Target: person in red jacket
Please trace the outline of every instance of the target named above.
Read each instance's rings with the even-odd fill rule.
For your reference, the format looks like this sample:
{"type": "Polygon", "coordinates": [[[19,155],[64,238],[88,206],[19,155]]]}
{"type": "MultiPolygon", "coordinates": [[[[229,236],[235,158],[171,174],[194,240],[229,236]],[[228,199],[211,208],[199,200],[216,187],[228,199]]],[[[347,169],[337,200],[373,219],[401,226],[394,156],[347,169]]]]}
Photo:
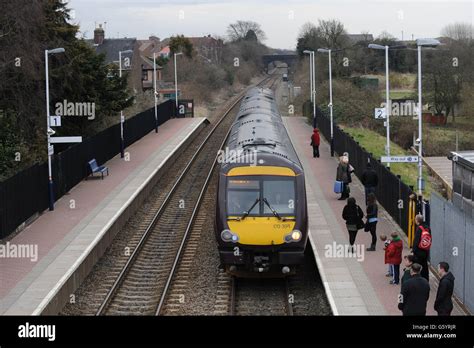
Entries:
{"type": "Polygon", "coordinates": [[[392,239],[391,243],[387,247],[385,255],[385,263],[392,265],[393,273],[393,278],[390,282],[390,284],[399,284],[400,266],[402,261],[403,243],[397,232],[393,232],[391,235],[392,239]]]}
{"type": "Polygon", "coordinates": [[[311,145],[313,148],[313,157],[320,157],[319,151],[320,141],[320,137],[319,130],[318,128],[314,128],[313,133],[311,137],[311,145]]]}

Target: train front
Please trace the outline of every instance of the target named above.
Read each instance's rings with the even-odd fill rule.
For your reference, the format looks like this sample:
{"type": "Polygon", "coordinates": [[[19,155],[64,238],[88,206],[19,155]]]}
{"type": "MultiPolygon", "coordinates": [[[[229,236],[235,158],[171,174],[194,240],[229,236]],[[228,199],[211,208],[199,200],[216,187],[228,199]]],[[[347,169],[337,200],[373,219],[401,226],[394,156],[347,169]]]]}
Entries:
{"type": "Polygon", "coordinates": [[[264,89],[262,92],[252,90],[242,104],[241,110],[232,128],[227,146],[228,153],[223,155],[219,175],[215,228],[221,262],[228,272],[235,275],[287,275],[295,273],[297,265],[303,263],[305,246],[307,242],[307,210],[304,173],[278,112],[272,95],[264,89]]]}

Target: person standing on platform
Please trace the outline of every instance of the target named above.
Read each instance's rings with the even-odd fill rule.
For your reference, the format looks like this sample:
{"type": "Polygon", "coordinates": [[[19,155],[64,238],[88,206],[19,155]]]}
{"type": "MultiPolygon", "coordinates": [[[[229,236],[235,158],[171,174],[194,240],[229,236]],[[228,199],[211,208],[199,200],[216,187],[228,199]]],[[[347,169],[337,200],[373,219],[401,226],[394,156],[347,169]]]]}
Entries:
{"type": "Polygon", "coordinates": [[[367,214],[367,220],[365,228],[365,232],[370,232],[372,237],[371,246],[365,250],[367,251],[375,251],[377,239],[376,232],[377,223],[378,219],[378,207],[376,201],[375,195],[371,192],[368,197],[366,212],[367,214]]]}
{"type": "Polygon", "coordinates": [[[348,157],[346,156],[341,156],[339,164],[337,168],[337,172],[336,179],[337,181],[342,182],[343,187],[341,197],[337,200],[344,200],[348,198],[349,198],[350,193],[349,185],[351,181],[351,177],[348,157]]]}
{"type": "Polygon", "coordinates": [[[449,270],[449,264],[445,262],[440,262],[438,266],[438,272],[441,277],[438,288],[435,303],[434,308],[437,312],[439,316],[450,316],[453,309],[452,296],[453,294],[455,277],[449,270]]]}
{"type": "Polygon", "coordinates": [[[393,278],[390,282],[390,284],[399,285],[400,266],[402,259],[403,243],[397,232],[393,232],[391,235],[392,239],[390,244],[387,246],[386,253],[386,263],[392,265],[393,274],[393,278]]]}
{"type": "Polygon", "coordinates": [[[364,186],[365,190],[365,194],[366,204],[368,204],[368,197],[371,193],[375,195],[376,188],[378,184],[378,176],[376,172],[372,167],[370,161],[367,165],[366,169],[363,173],[361,177],[361,181],[364,186]]]}
{"type": "Polygon", "coordinates": [[[411,268],[413,264],[414,258],[414,256],[410,254],[411,255],[406,255],[404,258],[404,263],[405,267],[403,271],[403,275],[401,279],[401,284],[403,285],[404,282],[411,278],[411,268]]]}
{"type": "Polygon", "coordinates": [[[411,278],[403,283],[399,297],[398,308],[402,311],[404,316],[426,316],[426,310],[427,302],[429,298],[430,288],[428,281],[419,275],[422,268],[421,264],[414,263],[411,268],[411,278]]]}
{"type": "Polygon", "coordinates": [[[313,133],[311,137],[311,145],[313,148],[313,158],[319,158],[320,156],[319,152],[320,140],[320,135],[319,130],[318,128],[314,128],[313,133]]]}
{"type": "Polygon", "coordinates": [[[349,235],[349,239],[350,249],[353,253],[353,248],[358,230],[364,226],[362,220],[364,216],[362,211],[360,207],[356,203],[355,198],[351,197],[347,199],[347,203],[343,210],[342,216],[346,223],[349,235]]]}
{"type": "Polygon", "coordinates": [[[415,222],[417,226],[414,237],[413,249],[413,254],[415,259],[414,262],[419,264],[422,266],[421,275],[424,278],[429,282],[429,270],[428,266],[429,254],[431,246],[432,241],[431,232],[429,228],[423,221],[423,216],[418,214],[415,218],[415,222]]]}

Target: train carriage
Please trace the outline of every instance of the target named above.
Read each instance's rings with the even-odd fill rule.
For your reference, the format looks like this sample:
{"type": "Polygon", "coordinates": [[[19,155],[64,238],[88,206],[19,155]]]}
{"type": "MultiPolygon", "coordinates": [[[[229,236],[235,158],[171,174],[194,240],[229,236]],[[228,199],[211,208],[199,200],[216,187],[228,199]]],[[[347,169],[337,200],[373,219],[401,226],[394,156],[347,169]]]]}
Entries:
{"type": "Polygon", "coordinates": [[[282,275],[294,274],[297,265],[303,262],[305,248],[307,241],[307,208],[304,175],[302,167],[284,126],[272,90],[263,88],[253,88],[244,97],[235,121],[232,126],[226,149],[221,158],[216,209],[215,230],[221,262],[227,271],[235,275],[276,274],[282,275]]]}

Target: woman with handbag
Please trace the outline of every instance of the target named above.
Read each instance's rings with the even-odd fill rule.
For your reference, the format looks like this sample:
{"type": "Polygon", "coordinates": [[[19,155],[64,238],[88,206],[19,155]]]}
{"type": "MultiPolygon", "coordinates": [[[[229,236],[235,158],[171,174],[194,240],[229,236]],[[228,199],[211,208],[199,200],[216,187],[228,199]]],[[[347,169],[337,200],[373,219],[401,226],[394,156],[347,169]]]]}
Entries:
{"type": "Polygon", "coordinates": [[[365,225],[364,232],[370,232],[372,239],[371,246],[365,250],[369,251],[375,251],[376,244],[377,238],[376,233],[376,229],[378,218],[378,208],[375,195],[371,192],[367,197],[367,221],[365,225]]]}
{"type": "Polygon", "coordinates": [[[349,184],[352,180],[351,181],[351,176],[348,157],[346,156],[341,156],[339,166],[338,164],[337,170],[336,181],[342,183],[342,190],[341,197],[337,200],[344,200],[349,197],[349,184]]]}
{"type": "Polygon", "coordinates": [[[363,219],[364,215],[362,209],[357,205],[354,196],[347,199],[347,203],[343,210],[342,216],[346,223],[349,235],[349,243],[351,247],[351,252],[353,252],[353,246],[355,242],[356,236],[359,229],[364,228],[364,224],[363,219]]]}

